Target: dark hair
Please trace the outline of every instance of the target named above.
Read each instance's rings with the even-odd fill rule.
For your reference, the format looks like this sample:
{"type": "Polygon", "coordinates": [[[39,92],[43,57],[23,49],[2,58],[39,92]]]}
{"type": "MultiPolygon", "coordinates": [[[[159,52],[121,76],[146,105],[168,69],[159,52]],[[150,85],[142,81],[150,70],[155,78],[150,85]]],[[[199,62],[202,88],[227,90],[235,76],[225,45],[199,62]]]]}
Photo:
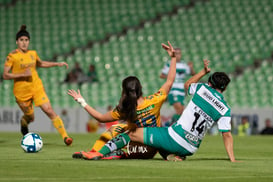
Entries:
{"type": "Polygon", "coordinates": [[[18,40],[21,36],[25,36],[29,38],[30,40],[30,36],[29,32],[26,31],[26,25],[22,25],[20,29],[17,33],[16,36],[16,40],[18,40]]]}
{"type": "Polygon", "coordinates": [[[121,112],[124,118],[123,119],[130,122],[134,122],[134,121],[136,118],[136,112],[137,102],[138,98],[142,96],[142,87],[140,82],[138,78],[134,76],[130,76],[126,78],[125,78],[122,83],[122,94],[120,99],[119,104],[116,108],[117,110],[121,112]]]}
{"type": "Polygon", "coordinates": [[[216,72],[214,73],[209,77],[208,82],[211,83],[212,87],[213,88],[221,90],[223,92],[226,88],[230,81],[230,79],[226,73],[222,72],[216,72]]]}

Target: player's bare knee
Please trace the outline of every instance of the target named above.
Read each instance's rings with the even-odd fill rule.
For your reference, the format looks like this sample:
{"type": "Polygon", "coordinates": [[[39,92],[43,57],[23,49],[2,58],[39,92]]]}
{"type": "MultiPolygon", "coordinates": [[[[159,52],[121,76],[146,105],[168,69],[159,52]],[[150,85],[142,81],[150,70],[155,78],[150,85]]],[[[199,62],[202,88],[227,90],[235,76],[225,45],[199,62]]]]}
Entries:
{"type": "Polygon", "coordinates": [[[135,141],[135,137],[134,132],[130,132],[128,135],[132,141],[135,141]]]}
{"type": "Polygon", "coordinates": [[[138,130],[137,130],[133,132],[131,132],[128,134],[131,140],[137,142],[143,142],[141,141],[140,132],[139,134],[138,130]]]}

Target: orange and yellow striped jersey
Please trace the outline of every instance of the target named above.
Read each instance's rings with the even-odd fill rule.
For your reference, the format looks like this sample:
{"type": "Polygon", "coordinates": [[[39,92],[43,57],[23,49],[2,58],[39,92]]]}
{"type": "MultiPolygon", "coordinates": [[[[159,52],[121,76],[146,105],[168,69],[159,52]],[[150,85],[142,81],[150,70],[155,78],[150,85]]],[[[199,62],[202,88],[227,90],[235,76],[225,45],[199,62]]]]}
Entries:
{"type": "Polygon", "coordinates": [[[14,86],[13,91],[15,96],[19,96],[27,92],[35,92],[35,89],[40,87],[42,86],[42,82],[38,75],[37,71],[36,70],[37,62],[41,60],[40,59],[35,50],[29,50],[25,53],[22,52],[17,49],[9,53],[5,62],[5,66],[11,67],[11,72],[14,73],[21,73],[25,72],[27,68],[31,68],[30,69],[32,76],[28,77],[14,79],[14,86]]]}
{"type": "MultiPolygon", "coordinates": [[[[134,123],[138,126],[136,127],[157,127],[161,126],[160,115],[160,111],[161,107],[165,100],[166,100],[167,96],[166,92],[162,89],[161,88],[158,92],[152,95],[145,97],[144,98],[144,102],[141,104],[137,106],[137,117],[134,123]]],[[[111,116],[116,120],[122,120],[122,114],[115,109],[111,112],[111,116]]]]}

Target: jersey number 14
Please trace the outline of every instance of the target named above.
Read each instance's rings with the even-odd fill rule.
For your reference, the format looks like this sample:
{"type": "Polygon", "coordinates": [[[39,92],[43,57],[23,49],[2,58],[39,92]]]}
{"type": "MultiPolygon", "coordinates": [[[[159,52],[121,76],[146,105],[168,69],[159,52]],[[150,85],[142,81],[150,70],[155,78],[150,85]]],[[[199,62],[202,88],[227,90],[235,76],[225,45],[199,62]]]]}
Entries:
{"type": "Polygon", "coordinates": [[[192,125],[191,132],[192,132],[196,129],[198,131],[199,135],[204,131],[204,127],[206,127],[204,125],[206,121],[205,119],[198,124],[198,119],[200,118],[200,114],[199,114],[195,112],[194,114],[195,118],[195,119],[192,125]]]}

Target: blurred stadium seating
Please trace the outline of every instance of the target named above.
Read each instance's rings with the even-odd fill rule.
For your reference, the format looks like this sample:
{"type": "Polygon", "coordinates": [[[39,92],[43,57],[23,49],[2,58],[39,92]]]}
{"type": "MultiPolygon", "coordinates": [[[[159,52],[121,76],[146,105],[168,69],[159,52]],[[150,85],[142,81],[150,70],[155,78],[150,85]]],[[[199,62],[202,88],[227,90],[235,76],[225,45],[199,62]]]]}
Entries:
{"type": "MultiPolygon", "coordinates": [[[[149,1],[141,0],[120,0],[116,1],[98,0],[81,0],[77,1],[69,0],[28,0],[24,1],[18,1],[12,6],[0,6],[1,26],[0,31],[2,61],[9,52],[15,48],[14,37],[21,24],[27,24],[31,35],[31,47],[37,50],[42,59],[46,60],[67,61],[72,68],[75,61],[80,62],[82,68],[87,68],[90,64],[94,64],[98,73],[99,83],[81,85],[82,93],[92,105],[104,107],[109,104],[115,105],[119,99],[121,82],[124,77],[130,75],[135,75],[139,77],[143,85],[145,95],[155,92],[163,82],[159,77],[160,71],[168,57],[164,50],[160,47],[161,42],[171,41],[176,47],[181,47],[184,60],[193,61],[196,70],[201,69],[203,57],[211,60],[213,71],[224,71],[230,74],[232,81],[225,95],[231,106],[246,107],[273,107],[273,69],[272,62],[268,61],[273,50],[273,1],[269,0],[223,0],[197,1],[193,4],[188,0],[153,0],[149,1]]],[[[53,105],[62,107],[75,106],[74,101],[65,94],[66,90],[70,88],[78,89],[78,85],[68,84],[60,84],[68,71],[60,68],[52,68],[50,69],[40,69],[39,73],[44,82],[45,87],[53,105]]],[[[12,85],[10,81],[2,81],[1,86],[1,103],[6,106],[16,105],[12,94],[11,96],[12,85]]],[[[0,68],[3,70],[3,63],[0,68]]]]}

